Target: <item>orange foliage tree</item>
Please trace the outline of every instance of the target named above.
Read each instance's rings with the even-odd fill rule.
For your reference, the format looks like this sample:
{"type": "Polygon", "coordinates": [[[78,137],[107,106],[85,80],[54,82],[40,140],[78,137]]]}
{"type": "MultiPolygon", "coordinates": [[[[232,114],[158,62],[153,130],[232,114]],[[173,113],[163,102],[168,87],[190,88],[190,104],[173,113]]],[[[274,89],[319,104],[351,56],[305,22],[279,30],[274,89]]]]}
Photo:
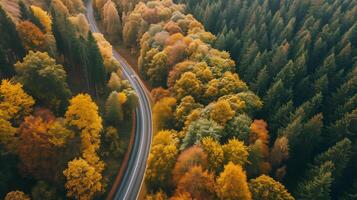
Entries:
{"type": "Polygon", "coordinates": [[[56,120],[55,116],[48,110],[41,110],[35,113],[35,116],[30,116],[26,117],[23,123],[21,123],[18,133],[19,135],[17,146],[17,152],[21,161],[21,168],[24,173],[29,174],[37,178],[40,178],[48,180],[58,180],[58,179],[66,161],[66,157],[63,150],[67,141],[74,136],[73,132],[67,129],[62,120],[56,120]]]}
{"type": "Polygon", "coordinates": [[[202,200],[211,199],[214,197],[214,176],[206,170],[203,170],[202,166],[193,166],[193,167],[189,169],[189,171],[185,173],[181,179],[179,181],[176,190],[177,193],[189,193],[192,199],[202,200]]]}
{"type": "Polygon", "coordinates": [[[44,50],[45,38],[45,36],[39,28],[35,25],[29,21],[22,21],[24,22],[20,22],[17,26],[17,29],[22,40],[24,46],[26,50],[44,50]]]}
{"type": "Polygon", "coordinates": [[[207,164],[207,155],[200,146],[194,146],[187,149],[180,154],[178,158],[172,173],[173,175],[173,180],[174,184],[177,184],[183,175],[187,172],[194,166],[200,165],[204,168],[207,164]]]}

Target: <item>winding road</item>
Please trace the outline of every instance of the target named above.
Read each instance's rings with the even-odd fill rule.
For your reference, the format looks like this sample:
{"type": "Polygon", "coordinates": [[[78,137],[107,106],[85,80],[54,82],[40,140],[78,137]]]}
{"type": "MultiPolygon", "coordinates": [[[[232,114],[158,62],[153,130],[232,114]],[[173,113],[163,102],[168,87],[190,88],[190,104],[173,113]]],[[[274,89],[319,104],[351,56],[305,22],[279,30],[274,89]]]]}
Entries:
{"type": "MultiPolygon", "coordinates": [[[[130,83],[138,95],[139,103],[138,107],[136,110],[136,124],[134,141],[126,169],[114,196],[114,200],[133,200],[137,199],[143,182],[148,157],[153,134],[152,127],[152,115],[148,91],[136,73],[121,55],[113,48],[113,55],[118,61],[121,64],[123,73],[125,77],[130,83]]],[[[94,15],[91,0],[87,5],[87,18],[90,25],[90,30],[95,33],[96,32],[101,33],[97,25],[94,15]]]]}

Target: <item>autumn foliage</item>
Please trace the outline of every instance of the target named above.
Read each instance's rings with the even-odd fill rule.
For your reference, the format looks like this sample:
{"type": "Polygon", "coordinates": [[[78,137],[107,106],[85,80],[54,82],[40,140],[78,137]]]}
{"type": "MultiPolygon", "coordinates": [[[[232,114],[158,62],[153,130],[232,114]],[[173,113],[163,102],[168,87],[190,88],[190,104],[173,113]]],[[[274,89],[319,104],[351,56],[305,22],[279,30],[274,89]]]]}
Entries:
{"type": "Polygon", "coordinates": [[[245,173],[240,165],[236,165],[232,163],[228,163],[224,168],[224,171],[220,174],[217,180],[216,188],[218,197],[223,200],[224,199],[231,200],[238,199],[247,200],[251,200],[252,196],[249,190],[247,180],[245,173]]]}

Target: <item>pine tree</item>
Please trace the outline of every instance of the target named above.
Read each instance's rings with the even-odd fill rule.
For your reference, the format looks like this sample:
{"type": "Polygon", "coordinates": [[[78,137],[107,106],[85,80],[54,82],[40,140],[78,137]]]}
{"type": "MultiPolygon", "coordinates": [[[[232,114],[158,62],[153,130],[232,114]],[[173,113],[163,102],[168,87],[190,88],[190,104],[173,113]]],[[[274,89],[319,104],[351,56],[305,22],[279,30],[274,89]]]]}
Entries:
{"type": "Polygon", "coordinates": [[[317,156],[314,160],[314,165],[320,165],[325,162],[330,161],[335,165],[335,169],[332,174],[335,179],[339,178],[342,174],[343,170],[346,166],[350,158],[351,151],[352,145],[351,141],[346,138],[338,142],[333,146],[328,149],[328,150],[317,156]]]}
{"type": "Polygon", "coordinates": [[[95,86],[97,96],[98,96],[98,92],[102,90],[104,88],[106,80],[106,76],[104,68],[103,59],[100,53],[100,51],[95,39],[92,33],[90,32],[88,33],[87,44],[87,50],[88,52],[87,57],[89,65],[88,73],[88,77],[89,75],[91,81],[93,81],[93,85],[95,86]]]}
{"type": "MultiPolygon", "coordinates": [[[[11,65],[21,58],[25,55],[25,51],[15,25],[11,19],[7,14],[4,9],[0,6],[0,33],[1,37],[0,44],[4,52],[6,62],[7,60],[7,65],[11,65]]],[[[10,70],[6,72],[5,76],[12,76],[13,74],[13,70],[10,70]]]]}
{"type": "Polygon", "coordinates": [[[29,19],[31,16],[31,14],[26,6],[22,0],[21,0],[18,2],[20,13],[20,19],[24,21],[25,20],[29,19]]]}

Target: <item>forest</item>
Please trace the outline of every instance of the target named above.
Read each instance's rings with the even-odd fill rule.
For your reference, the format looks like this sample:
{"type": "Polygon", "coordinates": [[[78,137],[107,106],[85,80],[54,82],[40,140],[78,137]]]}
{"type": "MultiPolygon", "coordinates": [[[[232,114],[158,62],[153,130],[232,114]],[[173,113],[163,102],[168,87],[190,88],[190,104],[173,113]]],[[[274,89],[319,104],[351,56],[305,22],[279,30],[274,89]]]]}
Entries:
{"type": "Polygon", "coordinates": [[[133,88],[123,77],[121,64],[113,57],[113,48],[124,53],[126,59],[136,61],[131,64],[151,92],[154,133],[150,151],[147,159],[146,172],[139,199],[156,200],[357,200],[357,1],[353,0],[120,0],[96,0],[83,2],[79,0],[41,0],[40,4],[26,0],[16,3],[18,11],[15,15],[8,5],[0,8],[0,79],[0,162],[0,198],[11,199],[105,199],[128,145],[133,111],[138,105],[138,97],[133,88]],[[93,6],[96,18],[104,34],[91,33],[85,14],[87,2],[93,6]]]}

